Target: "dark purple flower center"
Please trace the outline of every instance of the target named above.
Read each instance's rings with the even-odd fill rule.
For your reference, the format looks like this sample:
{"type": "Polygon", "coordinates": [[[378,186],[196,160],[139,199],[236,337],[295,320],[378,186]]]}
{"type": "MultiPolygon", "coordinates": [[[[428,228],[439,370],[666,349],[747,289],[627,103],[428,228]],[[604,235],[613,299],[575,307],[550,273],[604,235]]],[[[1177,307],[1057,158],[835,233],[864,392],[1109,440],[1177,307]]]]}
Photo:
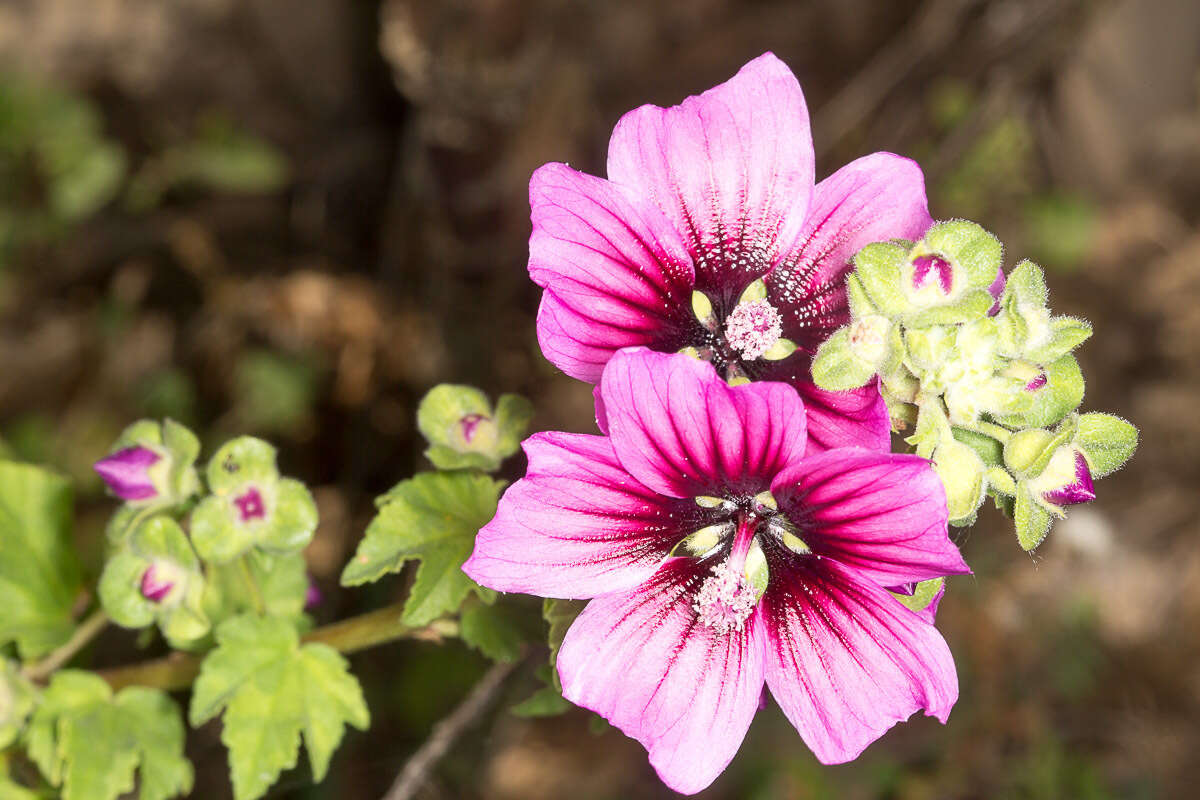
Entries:
{"type": "Polygon", "coordinates": [[[252,520],[265,518],[266,512],[262,496],[257,488],[251,487],[244,493],[234,498],[233,503],[237,507],[241,522],[246,523],[252,520]]]}

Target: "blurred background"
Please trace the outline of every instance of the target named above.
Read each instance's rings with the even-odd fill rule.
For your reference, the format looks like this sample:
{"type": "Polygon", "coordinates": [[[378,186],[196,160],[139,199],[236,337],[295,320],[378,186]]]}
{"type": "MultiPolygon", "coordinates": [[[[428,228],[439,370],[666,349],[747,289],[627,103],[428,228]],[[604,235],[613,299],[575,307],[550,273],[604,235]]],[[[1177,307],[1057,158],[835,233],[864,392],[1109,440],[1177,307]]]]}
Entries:
{"type": "MultiPolygon", "coordinates": [[[[50,464],[74,476],[81,500],[80,547],[98,567],[108,502],[89,466],[132,419],[168,415],[197,427],[210,445],[236,432],[268,436],[280,446],[282,468],[315,486],[322,524],[307,557],[326,599],[316,616],[333,620],[402,596],[406,575],[354,593],[337,589],[337,576],[372,513],[372,498],[422,466],[414,403],[439,380],[523,393],[537,402],[536,429],[592,430],[591,389],[558,373],[538,355],[533,318],[540,292],[526,278],[529,172],[553,159],[602,175],[607,137],[620,114],[643,103],[673,104],[730,77],[744,62],[770,48],[797,72],[813,112],[819,178],[866,152],[892,150],[923,163],[934,217],[967,216],[994,230],[1009,247],[1008,266],[1027,256],[1046,266],[1055,311],[1091,318],[1097,333],[1078,353],[1089,382],[1083,409],[1117,412],[1142,427],[1142,445],[1127,470],[1100,483],[1097,502],[1074,510],[1031,559],[1018,549],[1009,523],[990,510],[957,536],[976,575],[951,581],[939,620],[959,664],[962,698],[945,728],[923,717],[892,731],[851,766],[820,767],[773,705],[758,717],[737,760],[703,798],[1186,798],[1200,785],[1200,228],[1200,5],[1193,0],[661,0],[2,0],[0,14],[0,431],[4,456],[50,464]]],[[[512,800],[673,797],[654,777],[641,747],[576,710],[552,720],[517,719],[504,710],[538,685],[526,675],[440,765],[424,797],[512,800]]],[[[379,798],[406,759],[487,666],[465,647],[403,643],[354,656],[374,714],[370,733],[350,732],[323,787],[310,787],[305,766],[284,776],[271,798],[379,798]]],[[[230,796],[217,725],[190,736],[200,798],[230,796]]],[[[141,659],[133,637],[113,629],[99,641],[96,666],[141,659]]]]}

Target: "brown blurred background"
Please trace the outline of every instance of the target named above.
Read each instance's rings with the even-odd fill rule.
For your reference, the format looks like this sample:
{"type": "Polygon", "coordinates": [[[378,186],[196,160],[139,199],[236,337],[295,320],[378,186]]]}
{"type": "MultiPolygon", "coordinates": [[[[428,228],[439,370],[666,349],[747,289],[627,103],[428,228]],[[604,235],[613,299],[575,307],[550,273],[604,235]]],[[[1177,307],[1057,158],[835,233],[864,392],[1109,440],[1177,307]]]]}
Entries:
{"type": "MultiPolygon", "coordinates": [[[[976,576],[951,582],[940,623],[958,661],[963,695],[946,728],[922,718],[891,732],[851,766],[820,767],[773,706],[759,716],[735,763],[704,798],[1189,798],[1200,784],[1200,178],[1200,5],[1194,0],[661,0],[0,0],[0,440],[7,456],[57,465],[77,479],[83,503],[79,545],[97,565],[108,504],[88,466],[131,419],[166,414],[195,425],[209,444],[238,431],[268,436],[280,445],[283,468],[315,485],[323,521],[309,563],[327,597],[318,618],[340,617],[401,595],[403,578],[353,593],[336,589],[337,574],[371,514],[371,498],[423,465],[412,419],[417,398],[436,381],[466,382],[535,399],[537,428],[591,429],[590,392],[540,359],[532,325],[539,293],[525,276],[528,174],[551,159],[602,174],[607,136],[621,113],[645,102],[671,104],[722,81],[763,50],[774,50],[798,74],[813,112],[819,177],[864,153],[887,149],[922,161],[934,217],[967,216],[999,234],[1014,261],[1029,256],[1046,266],[1055,311],[1091,318],[1097,333],[1079,352],[1089,384],[1084,409],[1117,412],[1142,427],[1142,446],[1127,470],[1101,482],[1097,502],[1075,510],[1032,558],[1020,553],[1008,523],[991,511],[958,537],[976,576]]],[[[453,749],[424,795],[429,798],[667,798],[639,747],[611,729],[597,734],[582,710],[549,720],[519,720],[500,709],[453,749]]],[[[304,767],[286,775],[273,798],[378,798],[435,722],[485,669],[481,658],[461,647],[404,644],[355,656],[373,709],[373,730],[349,735],[324,786],[310,788],[304,767]]],[[[199,798],[228,797],[218,727],[191,736],[199,798]]],[[[137,660],[134,638],[115,630],[100,640],[97,665],[137,660]]],[[[529,694],[535,680],[514,683],[505,706],[529,694]]]]}

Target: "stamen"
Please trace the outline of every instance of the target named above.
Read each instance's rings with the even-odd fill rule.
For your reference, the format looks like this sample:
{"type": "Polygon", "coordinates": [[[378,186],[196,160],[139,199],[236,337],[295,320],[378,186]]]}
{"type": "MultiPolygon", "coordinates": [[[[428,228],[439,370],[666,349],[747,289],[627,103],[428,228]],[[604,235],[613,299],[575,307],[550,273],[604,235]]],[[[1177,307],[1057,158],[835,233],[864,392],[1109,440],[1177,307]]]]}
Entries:
{"type": "Polygon", "coordinates": [[[725,330],[725,337],[730,346],[741,353],[743,358],[749,360],[757,359],[770,349],[780,339],[782,332],[782,321],[779,313],[767,300],[762,299],[740,303],[726,319],[725,330]]]}
{"type": "Polygon", "coordinates": [[[693,606],[701,622],[721,633],[742,630],[746,621],[754,611],[758,598],[757,593],[746,576],[727,563],[713,567],[711,576],[706,578],[695,598],[693,606]]]}

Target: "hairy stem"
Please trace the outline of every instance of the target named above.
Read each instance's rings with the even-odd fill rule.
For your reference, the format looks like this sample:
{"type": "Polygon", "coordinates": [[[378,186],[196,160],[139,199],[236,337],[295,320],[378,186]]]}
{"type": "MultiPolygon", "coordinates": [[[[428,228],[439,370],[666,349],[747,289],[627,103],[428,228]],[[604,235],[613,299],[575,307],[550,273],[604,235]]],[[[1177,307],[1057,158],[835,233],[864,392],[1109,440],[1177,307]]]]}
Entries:
{"type": "Polygon", "coordinates": [[[518,663],[499,663],[494,665],[475,686],[461,704],[436,724],[430,736],[405,764],[402,771],[382,800],[412,800],[428,780],[429,773],[439,760],[446,754],[456,741],[486,710],[505,681],[516,668],[518,663]]]}
{"type": "MultiPolygon", "coordinates": [[[[399,639],[421,639],[435,641],[458,634],[458,626],[454,620],[441,619],[424,626],[414,627],[401,622],[403,603],[399,603],[318,628],[303,636],[301,641],[327,644],[340,652],[348,654],[399,639]]],[[[131,685],[146,686],[170,691],[185,689],[191,685],[198,674],[203,654],[176,652],[163,658],[97,672],[115,690],[131,685]]]]}
{"type": "Polygon", "coordinates": [[[34,681],[45,680],[55,671],[71,660],[76,654],[90,643],[109,623],[109,619],[103,609],[98,609],[84,620],[65,643],[53,651],[42,660],[27,667],[23,670],[25,677],[34,681]]]}

